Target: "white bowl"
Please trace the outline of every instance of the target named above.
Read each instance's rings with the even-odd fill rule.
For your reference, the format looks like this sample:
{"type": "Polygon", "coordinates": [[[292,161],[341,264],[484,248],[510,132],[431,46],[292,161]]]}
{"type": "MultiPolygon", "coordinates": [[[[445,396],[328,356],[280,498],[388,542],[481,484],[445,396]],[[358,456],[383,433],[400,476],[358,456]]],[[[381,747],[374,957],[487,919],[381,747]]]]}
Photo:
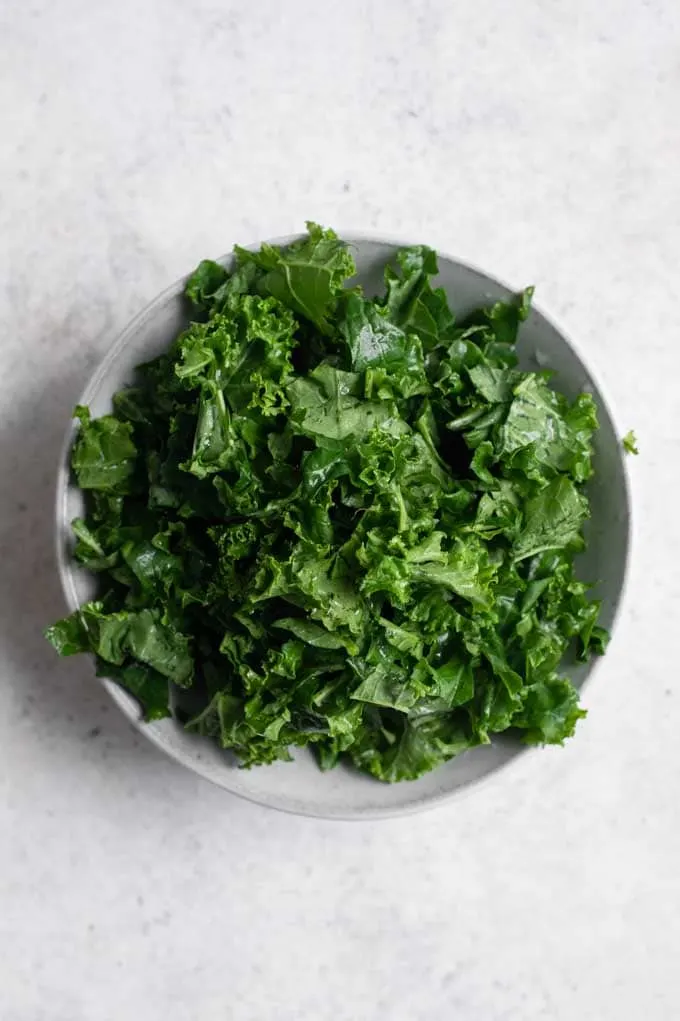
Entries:
{"type": "MultiPolygon", "coordinates": [[[[416,781],[387,785],[344,766],[322,774],[309,751],[299,752],[293,762],[242,770],[235,766],[230,756],[209,740],[188,733],[172,719],[143,723],[136,700],[111,680],[102,682],[119,707],[143,734],[180,763],[235,794],[267,806],[311,816],[335,818],[381,817],[421,809],[447,798],[488,776],[527,751],[517,740],[500,737],[491,744],[467,752],[416,781]]],[[[587,551],[581,556],[580,573],[587,580],[600,580],[594,594],[602,600],[601,624],[611,630],[622,597],[629,554],[630,524],[630,496],[620,437],[600,386],[569,340],[536,308],[521,328],[518,349],[521,368],[551,367],[557,387],[571,398],[586,389],[594,395],[601,425],[595,439],[595,475],[589,485],[592,515],[587,528],[587,551]]],[[[80,400],[98,416],[112,411],[112,395],[131,381],[134,367],[162,352],[188,322],[188,309],[183,297],[184,281],[180,281],[160,295],[124,330],[94,374],[80,400]]],[[[59,471],[57,498],[57,554],[63,589],[71,611],[94,595],[96,581],[72,559],[71,519],[84,513],[83,498],[70,475],[69,460],[74,428],[68,434],[59,471]]],[[[486,274],[440,254],[438,284],[444,287],[455,310],[462,313],[511,295],[511,290],[486,274]]],[[[345,236],[353,248],[360,281],[368,294],[381,291],[384,265],[405,242],[372,239],[359,235],[345,236]]],[[[596,662],[566,664],[565,671],[578,687],[584,684],[596,662]]],[[[274,239],[271,244],[286,245],[296,237],[274,239]]],[[[229,267],[231,255],[219,260],[229,267]]]]}

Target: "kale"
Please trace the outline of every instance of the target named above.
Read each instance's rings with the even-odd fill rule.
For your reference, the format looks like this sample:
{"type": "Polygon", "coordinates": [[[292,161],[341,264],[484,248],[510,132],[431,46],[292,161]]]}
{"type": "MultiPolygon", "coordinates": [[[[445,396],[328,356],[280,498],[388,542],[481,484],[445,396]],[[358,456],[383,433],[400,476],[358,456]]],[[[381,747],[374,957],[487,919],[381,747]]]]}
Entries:
{"type": "Polygon", "coordinates": [[[627,454],[638,455],[639,451],[637,445],[637,440],[634,432],[631,430],[622,438],[622,445],[627,454]]]}
{"type": "Polygon", "coordinates": [[[387,782],[412,779],[507,730],[529,743],[562,743],[585,713],[560,665],[570,646],[583,658],[604,651],[608,634],[597,625],[599,605],[574,573],[574,557],[583,547],[582,526],[590,511],[583,487],[592,474],[592,438],[597,425],[595,403],[586,392],[571,402],[551,386],[549,372],[520,372],[514,351],[519,329],[530,312],[532,289],[457,321],[442,289],[432,287],[437,254],[423,246],[404,249],[385,271],[385,294],[371,301],[348,283],[355,273],[351,251],[333,232],[309,223],[307,236],[284,250],[265,245],[255,253],[236,248],[234,270],[204,260],[186,284],[196,319],[157,360],[139,367],[134,385],[115,395],[113,413],[92,421],[86,408],[75,409],[80,425],[71,460],[74,477],[87,498],[87,518],[73,521],[75,560],[98,575],[101,596],[46,631],[59,654],[95,653],[98,673],[114,679],[137,697],[148,720],[173,714],[191,730],[214,739],[248,766],[290,758],[291,748],[310,746],[324,770],[343,759],[387,782]]]}

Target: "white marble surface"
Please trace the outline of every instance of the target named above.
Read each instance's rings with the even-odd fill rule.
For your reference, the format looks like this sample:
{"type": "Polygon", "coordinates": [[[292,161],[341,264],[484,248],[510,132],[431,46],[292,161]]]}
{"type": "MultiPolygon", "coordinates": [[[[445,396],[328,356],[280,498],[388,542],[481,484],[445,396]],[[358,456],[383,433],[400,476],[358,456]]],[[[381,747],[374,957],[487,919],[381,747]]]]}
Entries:
{"type": "Polygon", "coordinates": [[[460,1021],[664,1021],[680,1016],[680,694],[676,635],[680,608],[678,516],[680,211],[680,13],[676,0],[477,0],[259,1],[250,5],[224,0],[7,0],[0,4],[0,802],[0,1020],[5,1021],[426,1021],[454,1018],[460,1021]],[[623,428],[636,427],[642,453],[634,467],[637,546],[630,601],[609,655],[586,698],[590,716],[568,748],[537,753],[472,796],[420,817],[370,824],[334,824],[287,817],[237,801],[169,763],[132,731],[102,695],[86,662],[57,663],[39,632],[62,608],[52,557],[52,486],[59,444],[70,407],[112,334],[139,308],[200,258],[241,242],[294,231],[310,216],[340,229],[363,228],[422,239],[477,263],[516,284],[537,283],[539,299],[581,341],[614,395],[623,428]]]}

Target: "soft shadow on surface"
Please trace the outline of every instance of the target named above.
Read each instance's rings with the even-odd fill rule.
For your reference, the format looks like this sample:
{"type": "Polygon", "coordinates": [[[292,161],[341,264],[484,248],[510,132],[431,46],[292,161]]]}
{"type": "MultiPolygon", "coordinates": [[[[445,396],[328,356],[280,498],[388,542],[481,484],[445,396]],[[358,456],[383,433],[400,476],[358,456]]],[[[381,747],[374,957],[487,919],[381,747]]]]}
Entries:
{"type": "Polygon", "coordinates": [[[33,381],[32,392],[11,397],[10,411],[0,438],[0,648],[5,669],[3,698],[8,725],[22,721],[26,738],[73,749],[73,758],[82,761],[82,741],[97,741],[103,759],[115,747],[115,756],[135,757],[147,771],[154,763],[156,769],[180,772],[177,766],[167,760],[124,719],[94,676],[93,662],[83,656],[60,660],[41,634],[47,625],[67,612],[59,581],[54,551],[54,513],[56,476],[64,433],[73,407],[91,371],[93,359],[80,357],[59,377],[33,381]]]}

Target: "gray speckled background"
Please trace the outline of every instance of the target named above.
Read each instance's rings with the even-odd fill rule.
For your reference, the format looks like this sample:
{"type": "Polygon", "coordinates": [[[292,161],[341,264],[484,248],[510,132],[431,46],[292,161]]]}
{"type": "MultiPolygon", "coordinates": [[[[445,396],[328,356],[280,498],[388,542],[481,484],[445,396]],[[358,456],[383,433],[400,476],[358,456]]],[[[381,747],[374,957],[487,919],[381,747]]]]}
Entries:
{"type": "Polygon", "coordinates": [[[680,1014],[677,948],[680,944],[680,715],[676,639],[680,601],[677,511],[680,231],[680,11],[675,1],[458,0],[289,1],[245,4],[202,0],[61,0],[0,3],[0,788],[0,1018],[4,1021],[298,1021],[426,1021],[449,1017],[467,1021],[667,1020],[680,1014]],[[637,546],[629,604],[610,654],[585,698],[591,714],[567,749],[538,752],[472,796],[420,817],[370,824],[333,824],[282,816],[235,800],[170,764],[133,732],[102,695],[86,662],[57,662],[39,632],[62,608],[52,557],[52,487],[61,435],[71,406],[111,337],[142,305],[204,255],[221,253],[231,244],[295,231],[308,216],[336,226],[411,236],[457,254],[516,284],[536,282],[540,302],[572,331],[609,386],[624,425],[638,431],[642,455],[634,465],[637,546]]]}

